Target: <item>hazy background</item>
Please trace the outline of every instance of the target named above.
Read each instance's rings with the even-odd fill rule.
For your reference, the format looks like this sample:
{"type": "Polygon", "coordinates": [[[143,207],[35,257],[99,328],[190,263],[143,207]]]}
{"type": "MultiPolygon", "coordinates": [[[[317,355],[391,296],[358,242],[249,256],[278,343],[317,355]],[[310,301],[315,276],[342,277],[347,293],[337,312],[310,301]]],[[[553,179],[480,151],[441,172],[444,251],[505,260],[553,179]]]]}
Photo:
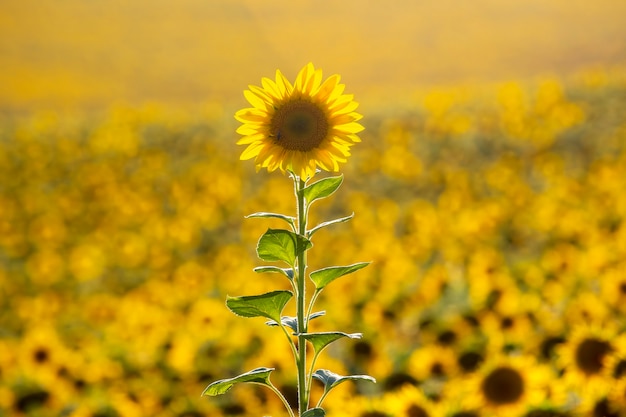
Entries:
{"type": "Polygon", "coordinates": [[[251,83],[259,84],[261,76],[271,76],[278,67],[291,78],[309,60],[329,73],[341,73],[351,92],[361,96],[384,92],[405,94],[409,89],[427,86],[526,78],[547,74],[560,76],[596,66],[619,66],[626,63],[626,3],[622,0],[474,0],[470,1],[450,0],[345,1],[229,0],[1,0],[0,20],[0,107],[7,108],[99,106],[114,102],[142,103],[147,101],[198,102],[209,100],[241,102],[241,90],[251,83]]]}

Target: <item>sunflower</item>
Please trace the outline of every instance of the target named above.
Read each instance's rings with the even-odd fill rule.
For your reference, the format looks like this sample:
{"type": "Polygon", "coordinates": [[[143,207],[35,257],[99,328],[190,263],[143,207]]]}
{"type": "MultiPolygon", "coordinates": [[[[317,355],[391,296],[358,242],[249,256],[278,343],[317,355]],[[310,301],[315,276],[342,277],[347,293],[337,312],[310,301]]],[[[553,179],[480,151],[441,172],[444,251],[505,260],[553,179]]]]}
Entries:
{"type": "Polygon", "coordinates": [[[240,160],[255,159],[257,171],[262,168],[267,168],[269,172],[279,169],[284,172],[288,171],[304,179],[313,177],[318,167],[327,171],[338,171],[340,162],[345,163],[350,155],[350,147],[361,140],[356,134],[364,129],[357,121],[363,117],[354,111],[359,105],[353,99],[353,95],[343,94],[345,86],[339,82],[341,76],[334,74],[322,82],[322,71],[309,63],[299,72],[293,86],[278,69],[275,81],[267,78],[262,78],[262,87],[250,85],[248,90],[244,90],[244,95],[253,107],[239,110],[234,117],[243,124],[236,131],[243,136],[236,144],[248,146],[241,155],[240,160]]]}
{"type": "Polygon", "coordinates": [[[592,324],[583,324],[573,328],[566,342],[557,348],[557,363],[564,371],[564,380],[568,386],[582,396],[583,402],[594,401],[606,393],[610,386],[610,379],[606,377],[608,359],[615,350],[613,341],[617,332],[613,326],[592,324]]]}
{"type": "Polygon", "coordinates": [[[464,386],[461,388],[462,406],[468,409],[480,410],[486,415],[508,416],[519,415],[530,407],[543,403],[546,398],[546,388],[550,380],[551,375],[546,367],[537,364],[532,356],[508,356],[501,354],[491,358],[481,366],[479,370],[463,381],[464,386]]]}
{"type": "Polygon", "coordinates": [[[408,360],[408,367],[409,373],[419,381],[424,381],[432,378],[439,379],[448,379],[459,372],[455,351],[451,348],[437,345],[429,345],[413,351],[408,360]]]}
{"type": "Polygon", "coordinates": [[[388,411],[394,416],[419,417],[430,417],[437,415],[435,403],[427,397],[420,388],[410,385],[405,385],[396,392],[386,393],[382,399],[388,411]]]}
{"type": "Polygon", "coordinates": [[[522,347],[528,344],[539,343],[535,341],[536,337],[534,330],[534,326],[527,314],[520,310],[514,314],[503,314],[487,311],[480,317],[481,328],[491,344],[509,348],[514,347],[522,347]]]}

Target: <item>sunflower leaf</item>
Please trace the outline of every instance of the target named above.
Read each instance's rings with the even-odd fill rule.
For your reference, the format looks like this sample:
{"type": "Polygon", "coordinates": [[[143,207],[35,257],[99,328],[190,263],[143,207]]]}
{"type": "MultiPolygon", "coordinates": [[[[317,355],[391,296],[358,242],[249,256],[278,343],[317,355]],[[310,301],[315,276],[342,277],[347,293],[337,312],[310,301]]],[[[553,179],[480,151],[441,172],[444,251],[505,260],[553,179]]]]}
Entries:
{"type": "MultiPolygon", "coordinates": [[[[298,322],[297,317],[289,316],[282,316],[281,321],[282,325],[291,328],[294,332],[298,332],[298,322]]],[[[319,311],[321,312],[312,313],[309,317],[309,321],[315,318],[325,315],[325,311],[319,311]]],[[[272,320],[268,320],[265,324],[269,326],[278,326],[278,322],[272,320]]]]}
{"type": "Polygon", "coordinates": [[[298,234],[282,229],[269,229],[261,237],[257,245],[257,254],[261,260],[270,262],[279,261],[283,261],[293,267],[296,257],[302,253],[312,247],[312,243],[304,237],[298,234]]]}
{"type": "Polygon", "coordinates": [[[317,290],[321,290],[330,283],[340,277],[354,272],[367,266],[371,262],[361,262],[347,266],[337,266],[329,267],[314,271],[310,274],[310,278],[315,285],[317,290]]]}
{"type": "Polygon", "coordinates": [[[303,413],[301,417],[324,417],[326,414],[324,409],[317,407],[315,408],[310,409],[303,413]]]}
{"type": "Polygon", "coordinates": [[[285,276],[290,280],[293,280],[294,276],[294,270],[291,268],[281,268],[274,266],[260,266],[262,267],[257,267],[253,269],[254,272],[261,273],[267,272],[270,273],[279,273],[285,276]]]}
{"type": "Polygon", "coordinates": [[[326,393],[338,385],[348,380],[364,380],[376,383],[376,379],[368,375],[357,375],[343,376],[330,371],[325,369],[319,369],[314,372],[312,376],[320,381],[324,384],[324,389],[326,393]]]}
{"type": "Polygon", "coordinates": [[[266,212],[258,212],[245,216],[244,218],[248,219],[249,218],[276,218],[281,219],[285,221],[292,226],[295,225],[295,217],[285,215],[276,213],[266,212]]]}
{"type": "Polygon", "coordinates": [[[314,333],[304,333],[300,335],[310,342],[313,346],[316,354],[318,354],[326,347],[331,343],[342,338],[347,337],[353,339],[360,339],[363,335],[360,333],[354,333],[350,334],[342,332],[318,332],[314,333]]]}
{"type": "Polygon", "coordinates": [[[255,383],[257,384],[271,386],[269,379],[270,375],[274,368],[267,368],[261,367],[235,377],[216,381],[212,383],[203,391],[202,396],[214,396],[223,394],[230,390],[236,383],[255,383]]]}
{"type": "Polygon", "coordinates": [[[309,205],[314,201],[318,199],[326,198],[332,194],[339,188],[343,181],[343,175],[333,177],[328,177],[320,180],[312,184],[305,187],[302,191],[304,197],[309,205]]]}
{"type": "Polygon", "coordinates": [[[260,295],[250,296],[243,296],[235,297],[227,296],[226,303],[227,307],[235,314],[241,316],[250,318],[255,317],[264,317],[276,321],[280,320],[281,314],[286,304],[293,296],[292,292],[284,290],[279,290],[260,295]]]}
{"type": "Polygon", "coordinates": [[[354,213],[351,214],[351,215],[344,217],[324,222],[317,225],[308,232],[307,236],[310,238],[314,233],[323,228],[331,225],[345,222],[350,220],[354,217],[354,213]]]}

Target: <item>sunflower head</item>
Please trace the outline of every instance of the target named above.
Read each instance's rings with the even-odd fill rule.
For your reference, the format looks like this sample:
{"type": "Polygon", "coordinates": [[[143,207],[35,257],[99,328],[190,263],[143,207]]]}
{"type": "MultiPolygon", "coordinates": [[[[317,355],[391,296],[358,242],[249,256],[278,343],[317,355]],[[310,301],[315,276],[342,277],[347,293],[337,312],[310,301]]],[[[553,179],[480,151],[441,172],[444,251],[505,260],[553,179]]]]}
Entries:
{"type": "Polygon", "coordinates": [[[508,355],[500,353],[492,356],[480,365],[479,369],[463,380],[459,389],[461,393],[461,403],[466,410],[479,410],[483,411],[488,415],[496,415],[500,417],[519,416],[527,409],[544,403],[546,399],[546,388],[553,376],[551,369],[537,363],[534,356],[526,355],[508,355]]]}
{"type": "Polygon", "coordinates": [[[524,382],[523,375],[516,368],[505,366],[500,366],[488,373],[482,381],[480,389],[487,400],[496,405],[502,405],[516,403],[522,396],[524,392],[524,382]]]}
{"type": "Polygon", "coordinates": [[[248,90],[244,90],[244,95],[253,107],[239,110],[234,117],[243,124],[236,131],[244,136],[236,143],[247,146],[240,158],[244,160],[255,158],[257,171],[264,167],[272,171],[279,169],[284,172],[289,172],[303,179],[311,178],[319,168],[328,171],[339,171],[339,163],[345,163],[350,155],[350,147],[361,140],[356,134],[364,129],[357,121],[363,117],[354,111],[358,106],[351,95],[343,94],[345,86],[339,83],[340,75],[333,75],[322,82],[322,72],[309,63],[298,74],[294,84],[290,83],[278,69],[275,81],[267,78],[263,78],[261,87],[250,85],[248,90]]]}

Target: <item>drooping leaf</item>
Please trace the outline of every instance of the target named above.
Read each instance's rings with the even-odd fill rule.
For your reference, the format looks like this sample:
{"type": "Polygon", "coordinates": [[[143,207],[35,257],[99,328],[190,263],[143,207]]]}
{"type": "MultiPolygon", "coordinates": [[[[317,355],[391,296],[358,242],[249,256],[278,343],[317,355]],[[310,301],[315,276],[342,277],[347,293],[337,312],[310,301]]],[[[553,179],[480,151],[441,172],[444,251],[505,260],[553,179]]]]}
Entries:
{"type": "Polygon", "coordinates": [[[203,391],[202,396],[214,396],[223,394],[231,389],[236,383],[253,383],[270,386],[271,384],[269,380],[270,375],[274,368],[269,368],[261,367],[232,378],[216,381],[212,383],[203,391]]]}
{"type": "MultiPolygon", "coordinates": [[[[281,319],[281,323],[285,326],[291,328],[294,332],[298,333],[298,322],[297,317],[289,316],[282,316],[281,319]]],[[[325,315],[325,311],[319,311],[321,312],[312,313],[309,318],[309,321],[318,317],[325,315]]],[[[268,320],[265,324],[269,326],[278,326],[277,322],[273,320],[268,320]]]]}
{"type": "Polygon", "coordinates": [[[304,188],[302,191],[305,199],[309,205],[316,200],[324,198],[329,196],[335,192],[339,188],[343,181],[343,175],[333,177],[328,177],[320,180],[304,188]]]}
{"type": "Polygon", "coordinates": [[[336,279],[342,276],[352,273],[369,265],[369,262],[362,262],[354,264],[347,266],[334,266],[325,268],[315,271],[310,274],[310,278],[314,283],[317,290],[320,290],[336,279]]]}
{"type": "Polygon", "coordinates": [[[312,247],[312,243],[304,237],[293,232],[281,229],[268,229],[261,237],[257,245],[257,254],[261,260],[270,262],[279,261],[283,261],[292,266],[293,266],[298,255],[312,247]]]}
{"type": "Polygon", "coordinates": [[[285,221],[292,226],[295,225],[295,217],[276,213],[266,212],[258,212],[245,216],[246,219],[251,218],[276,218],[281,219],[285,221]]]}
{"type": "Polygon", "coordinates": [[[309,238],[315,233],[321,229],[328,226],[335,224],[342,223],[348,221],[354,217],[354,213],[351,214],[351,215],[344,217],[324,222],[317,225],[309,231],[307,235],[309,238]]]}
{"type": "Polygon", "coordinates": [[[265,317],[275,321],[280,320],[280,316],[284,307],[293,295],[291,291],[280,290],[267,293],[261,295],[232,297],[227,296],[226,304],[229,309],[237,315],[245,317],[265,317]]]}
{"type": "Polygon", "coordinates": [[[281,268],[274,266],[263,266],[259,267],[255,267],[252,271],[259,273],[269,272],[267,273],[279,273],[285,276],[290,280],[293,280],[294,274],[294,270],[291,268],[281,268]]]}
{"type": "Polygon", "coordinates": [[[325,392],[329,391],[333,388],[342,383],[349,380],[364,380],[376,383],[376,379],[368,375],[357,375],[343,376],[330,371],[325,369],[319,369],[314,372],[312,376],[320,381],[324,384],[324,388],[325,392]]]}
{"type": "Polygon", "coordinates": [[[315,408],[310,409],[303,413],[301,417],[325,417],[325,410],[317,407],[315,408]]]}
{"type": "Polygon", "coordinates": [[[353,339],[359,339],[363,336],[361,333],[354,333],[350,334],[342,332],[318,332],[314,333],[305,333],[301,335],[312,344],[314,348],[316,354],[318,354],[327,346],[331,343],[342,338],[347,337],[353,339]]]}

